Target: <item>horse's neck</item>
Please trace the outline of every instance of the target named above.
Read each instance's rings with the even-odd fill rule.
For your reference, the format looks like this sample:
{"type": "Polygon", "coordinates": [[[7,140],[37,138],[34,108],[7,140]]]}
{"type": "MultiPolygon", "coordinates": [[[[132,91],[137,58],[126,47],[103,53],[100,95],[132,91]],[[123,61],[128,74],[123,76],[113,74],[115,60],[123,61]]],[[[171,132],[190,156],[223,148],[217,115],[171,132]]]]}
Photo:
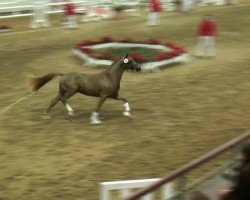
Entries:
{"type": "Polygon", "coordinates": [[[118,61],[112,65],[108,71],[107,69],[108,74],[111,76],[112,80],[117,81],[115,82],[120,83],[120,81],[122,77],[124,70],[121,66],[120,68],[120,62],[122,61],[118,61]]]}

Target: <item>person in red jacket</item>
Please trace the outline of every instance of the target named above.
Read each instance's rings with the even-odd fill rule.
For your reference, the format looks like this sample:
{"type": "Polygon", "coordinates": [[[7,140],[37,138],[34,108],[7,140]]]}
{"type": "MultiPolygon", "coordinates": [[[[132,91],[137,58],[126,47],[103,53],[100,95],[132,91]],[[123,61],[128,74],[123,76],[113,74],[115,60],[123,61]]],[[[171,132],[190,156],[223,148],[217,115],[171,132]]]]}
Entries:
{"type": "Polygon", "coordinates": [[[64,22],[66,28],[72,29],[77,28],[77,24],[75,12],[75,7],[73,3],[69,0],[68,0],[66,4],[64,6],[65,21],[64,22]]]}
{"type": "Polygon", "coordinates": [[[150,0],[149,3],[149,7],[148,20],[146,24],[146,26],[152,26],[159,25],[159,12],[163,11],[162,10],[161,3],[157,0],[150,0]]]}
{"type": "Polygon", "coordinates": [[[202,56],[214,57],[216,55],[215,46],[215,38],[217,34],[216,25],[215,21],[212,19],[212,15],[206,15],[199,25],[198,27],[197,36],[197,44],[195,52],[195,55],[199,57],[202,56]]]}

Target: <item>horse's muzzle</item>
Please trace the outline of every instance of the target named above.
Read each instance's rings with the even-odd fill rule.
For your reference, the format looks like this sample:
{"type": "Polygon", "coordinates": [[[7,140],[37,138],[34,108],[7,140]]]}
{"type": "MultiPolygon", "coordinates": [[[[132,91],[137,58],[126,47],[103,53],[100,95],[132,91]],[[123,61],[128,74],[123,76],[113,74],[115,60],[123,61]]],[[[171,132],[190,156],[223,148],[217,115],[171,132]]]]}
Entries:
{"type": "Polygon", "coordinates": [[[135,67],[136,72],[137,71],[141,71],[141,67],[137,64],[135,67]]]}

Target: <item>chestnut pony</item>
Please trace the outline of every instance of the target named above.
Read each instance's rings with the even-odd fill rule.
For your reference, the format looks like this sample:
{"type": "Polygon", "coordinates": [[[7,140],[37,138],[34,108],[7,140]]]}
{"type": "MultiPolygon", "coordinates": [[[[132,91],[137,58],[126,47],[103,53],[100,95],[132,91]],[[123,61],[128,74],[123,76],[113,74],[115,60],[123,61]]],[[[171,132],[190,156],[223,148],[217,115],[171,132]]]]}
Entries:
{"type": "Polygon", "coordinates": [[[91,74],[77,73],[75,72],[66,74],[54,73],[50,73],[45,75],[41,77],[31,79],[30,81],[33,91],[37,91],[43,86],[57,76],[61,76],[59,84],[59,92],[57,96],[53,99],[47,109],[46,114],[48,114],[53,107],[60,101],[64,104],[69,114],[70,115],[74,115],[74,112],[70,105],[67,103],[67,99],[74,95],[74,94],[79,93],[90,96],[99,97],[99,101],[90,118],[92,124],[100,124],[99,113],[101,108],[103,104],[107,98],[123,101],[125,109],[122,115],[130,117],[130,107],[128,102],[125,98],[119,97],[118,93],[120,88],[120,83],[124,70],[129,69],[139,71],[142,69],[126,52],[126,55],[120,58],[116,61],[112,63],[108,69],[97,74],[91,74]]]}

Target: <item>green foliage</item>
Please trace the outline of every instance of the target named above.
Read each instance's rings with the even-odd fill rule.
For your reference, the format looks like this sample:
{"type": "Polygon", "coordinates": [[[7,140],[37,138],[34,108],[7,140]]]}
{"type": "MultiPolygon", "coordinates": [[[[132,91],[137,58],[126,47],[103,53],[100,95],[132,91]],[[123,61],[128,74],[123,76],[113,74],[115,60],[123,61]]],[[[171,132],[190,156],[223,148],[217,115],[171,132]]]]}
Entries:
{"type": "Polygon", "coordinates": [[[149,61],[154,61],[153,59],[153,55],[160,51],[155,49],[143,48],[139,47],[131,48],[118,48],[112,47],[110,48],[105,48],[96,50],[96,52],[103,53],[111,54],[116,56],[120,56],[125,54],[127,51],[130,55],[131,54],[135,53],[140,55],[145,58],[149,61]]]}

